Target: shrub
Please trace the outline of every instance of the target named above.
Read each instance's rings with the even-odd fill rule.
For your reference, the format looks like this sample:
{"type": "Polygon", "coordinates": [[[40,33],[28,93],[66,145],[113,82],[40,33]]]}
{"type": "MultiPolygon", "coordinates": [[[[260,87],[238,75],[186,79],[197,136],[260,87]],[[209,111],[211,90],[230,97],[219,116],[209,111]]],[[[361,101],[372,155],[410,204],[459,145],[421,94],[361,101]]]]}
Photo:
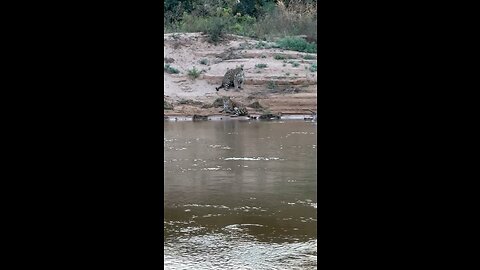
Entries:
{"type": "MultiPolygon", "coordinates": [[[[272,43],[267,43],[263,41],[259,41],[261,42],[256,43],[255,48],[260,49],[266,49],[279,47],[276,44],[272,43]]],[[[255,37],[253,38],[258,38],[256,37],[255,37]]]]}
{"type": "Polygon", "coordinates": [[[316,72],[317,70],[317,64],[315,63],[311,65],[310,70],[312,72],[316,72]]]}
{"type": "Polygon", "coordinates": [[[272,90],[277,88],[277,84],[273,81],[269,81],[267,85],[267,88],[272,90]]]}
{"type": "Polygon", "coordinates": [[[231,26],[229,28],[230,32],[234,34],[245,36],[255,36],[254,32],[253,31],[254,27],[253,26],[256,22],[255,18],[253,18],[247,15],[248,16],[235,16],[231,26]]]}
{"type": "Polygon", "coordinates": [[[185,13],[183,16],[181,21],[176,28],[177,31],[184,32],[202,32],[208,36],[208,42],[216,44],[223,38],[226,33],[231,22],[231,17],[220,17],[216,16],[212,17],[200,17],[185,13]]]}
{"type": "Polygon", "coordinates": [[[298,1],[289,0],[286,7],[280,0],[276,7],[270,10],[262,17],[258,19],[258,23],[255,24],[255,34],[259,37],[269,38],[302,35],[306,36],[310,40],[316,42],[317,29],[316,18],[316,1],[309,3],[300,0],[298,1]]]}
{"type": "Polygon", "coordinates": [[[312,55],[305,55],[303,58],[306,60],[312,60],[316,59],[316,57],[312,55]]]}
{"type": "Polygon", "coordinates": [[[200,71],[196,69],[195,65],[192,69],[188,70],[187,75],[188,73],[188,75],[191,79],[195,79],[199,77],[200,75],[200,71]]]}
{"type": "Polygon", "coordinates": [[[265,68],[269,65],[265,64],[256,64],[255,67],[258,68],[265,68]]]}
{"type": "Polygon", "coordinates": [[[261,41],[259,42],[254,46],[259,49],[264,48],[265,48],[266,44],[265,42],[261,41]]]}
{"type": "Polygon", "coordinates": [[[265,40],[272,40],[273,37],[280,37],[302,35],[307,37],[307,40],[316,42],[317,29],[316,18],[316,0],[298,0],[276,1],[270,0],[248,1],[222,0],[189,0],[185,1],[175,0],[167,0],[164,4],[164,32],[202,32],[212,35],[212,42],[218,42],[217,38],[222,36],[222,31],[213,31],[218,29],[212,29],[207,26],[217,23],[215,18],[227,19],[223,28],[225,33],[231,33],[255,38],[265,40]]]}
{"type": "Polygon", "coordinates": [[[228,22],[228,20],[224,18],[218,17],[214,17],[207,21],[207,25],[206,30],[203,32],[209,36],[208,41],[214,44],[218,44],[219,41],[221,41],[226,33],[228,22]]]}
{"type": "Polygon", "coordinates": [[[287,58],[283,55],[280,55],[278,54],[274,56],[274,59],[279,60],[283,60],[287,58]]]}
{"type": "Polygon", "coordinates": [[[164,67],[164,72],[166,72],[170,74],[177,74],[181,72],[179,70],[175,68],[170,66],[169,64],[165,64],[164,67]]]}
{"type": "Polygon", "coordinates": [[[198,62],[203,65],[208,65],[208,60],[206,59],[202,59],[198,62]]]}
{"type": "Polygon", "coordinates": [[[317,52],[316,46],[314,43],[310,43],[304,39],[299,37],[286,37],[282,39],[281,39],[276,42],[279,47],[283,49],[298,51],[300,52],[315,53],[317,52]]]}

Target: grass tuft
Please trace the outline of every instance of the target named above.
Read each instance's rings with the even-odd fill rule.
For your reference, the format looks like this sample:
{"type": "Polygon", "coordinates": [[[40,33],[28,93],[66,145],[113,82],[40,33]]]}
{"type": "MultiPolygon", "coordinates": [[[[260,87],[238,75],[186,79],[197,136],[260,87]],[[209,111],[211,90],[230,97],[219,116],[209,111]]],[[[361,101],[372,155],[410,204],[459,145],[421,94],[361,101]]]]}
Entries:
{"type": "Polygon", "coordinates": [[[263,64],[256,64],[255,67],[256,68],[262,69],[267,67],[269,65],[265,64],[261,63],[263,64]]]}
{"type": "Polygon", "coordinates": [[[194,66],[192,69],[188,70],[188,72],[187,73],[190,78],[194,80],[195,79],[199,77],[200,75],[200,71],[194,66]]]}

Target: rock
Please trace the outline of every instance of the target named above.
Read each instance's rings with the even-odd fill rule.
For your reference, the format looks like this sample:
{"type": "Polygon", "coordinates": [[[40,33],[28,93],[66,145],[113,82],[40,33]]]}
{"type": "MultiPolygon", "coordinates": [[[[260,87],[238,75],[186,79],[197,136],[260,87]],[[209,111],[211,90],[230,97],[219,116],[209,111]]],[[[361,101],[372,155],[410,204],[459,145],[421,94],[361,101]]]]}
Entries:
{"type": "Polygon", "coordinates": [[[164,101],[164,110],[172,110],[174,109],[173,105],[165,100],[164,101]]]}
{"type": "Polygon", "coordinates": [[[310,110],[309,110],[312,114],[312,121],[317,122],[317,112],[310,110]]]}
{"type": "Polygon", "coordinates": [[[224,61],[226,60],[239,59],[243,58],[243,55],[237,53],[235,48],[229,48],[224,51],[224,52],[219,54],[218,57],[224,61]]]}
{"type": "Polygon", "coordinates": [[[223,99],[227,97],[223,97],[219,98],[215,99],[215,100],[212,104],[212,106],[216,108],[221,107],[223,107],[223,99]]]}
{"type": "Polygon", "coordinates": [[[208,120],[208,116],[199,115],[195,114],[194,116],[193,114],[193,121],[206,121],[208,120]]]}
{"type": "Polygon", "coordinates": [[[263,109],[263,106],[257,101],[253,102],[252,104],[248,105],[248,107],[256,109],[263,109]]]}
{"type": "Polygon", "coordinates": [[[214,107],[212,104],[205,104],[201,106],[201,108],[206,109],[208,109],[214,107]]]}
{"type": "Polygon", "coordinates": [[[281,119],[281,113],[277,114],[267,113],[262,114],[259,118],[261,120],[276,120],[281,119]]]}
{"type": "Polygon", "coordinates": [[[190,99],[182,99],[177,102],[180,105],[203,105],[203,103],[199,101],[195,101],[190,99]]]}
{"type": "Polygon", "coordinates": [[[289,87],[282,89],[278,88],[274,88],[269,90],[270,93],[287,94],[291,94],[305,92],[305,91],[299,88],[294,87],[292,86],[293,87],[289,87]]]}

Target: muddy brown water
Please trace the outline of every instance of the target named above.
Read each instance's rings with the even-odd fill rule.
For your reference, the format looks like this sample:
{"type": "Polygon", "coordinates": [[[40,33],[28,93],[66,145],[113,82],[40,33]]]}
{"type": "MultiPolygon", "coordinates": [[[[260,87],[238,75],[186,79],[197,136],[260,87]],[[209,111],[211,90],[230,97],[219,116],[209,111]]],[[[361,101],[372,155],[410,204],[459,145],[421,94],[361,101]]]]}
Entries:
{"type": "Polygon", "coordinates": [[[317,177],[316,162],[317,144],[316,140],[317,128],[316,123],[300,121],[280,121],[270,122],[248,121],[210,121],[206,122],[164,122],[164,269],[317,269],[317,200],[316,195],[317,177]]]}

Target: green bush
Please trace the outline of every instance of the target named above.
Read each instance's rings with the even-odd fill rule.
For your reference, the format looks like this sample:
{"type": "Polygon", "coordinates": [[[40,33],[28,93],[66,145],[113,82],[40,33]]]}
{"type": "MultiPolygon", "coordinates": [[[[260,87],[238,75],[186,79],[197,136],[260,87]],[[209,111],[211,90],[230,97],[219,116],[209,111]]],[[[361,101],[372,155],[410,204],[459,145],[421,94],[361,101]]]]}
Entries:
{"type": "Polygon", "coordinates": [[[316,41],[317,28],[316,21],[316,0],[304,0],[294,1],[288,0],[282,1],[285,6],[277,5],[275,0],[238,1],[232,0],[166,0],[164,3],[164,32],[202,32],[210,34],[212,42],[218,42],[221,38],[223,34],[228,33],[251,37],[263,40],[271,40],[276,37],[294,36],[303,35],[307,37],[309,41],[316,41]],[[221,31],[213,26],[218,25],[218,17],[226,21],[221,31]]]}
{"type": "Polygon", "coordinates": [[[316,72],[317,70],[317,64],[315,63],[311,65],[310,70],[312,72],[316,72]]]}
{"type": "Polygon", "coordinates": [[[193,68],[187,71],[188,76],[192,79],[195,79],[199,77],[200,75],[200,71],[195,68],[197,67],[193,67],[193,68]]]}
{"type": "Polygon", "coordinates": [[[310,43],[304,39],[299,37],[286,37],[281,39],[276,42],[279,47],[283,49],[291,50],[295,51],[311,53],[317,53],[316,44],[312,43],[310,43]]]}
{"type": "Polygon", "coordinates": [[[271,90],[275,89],[277,88],[277,84],[273,81],[269,81],[267,85],[267,88],[271,90]]]}
{"type": "Polygon", "coordinates": [[[232,22],[231,20],[231,25],[228,29],[230,33],[239,35],[244,36],[255,36],[255,34],[253,31],[254,27],[253,27],[256,22],[256,19],[247,15],[245,16],[234,16],[232,22]]]}
{"type": "Polygon", "coordinates": [[[209,39],[209,42],[216,44],[223,39],[223,38],[226,33],[228,22],[228,20],[220,17],[214,17],[207,21],[206,31],[205,29],[204,33],[208,35],[209,39]]]}
{"type": "Polygon", "coordinates": [[[256,64],[255,67],[258,68],[265,68],[269,65],[265,64],[256,64]]]}
{"type": "Polygon", "coordinates": [[[166,72],[170,74],[177,74],[181,72],[179,70],[175,68],[170,66],[169,64],[165,64],[164,67],[164,72],[166,72]]]}
{"type": "Polygon", "coordinates": [[[256,44],[256,48],[261,49],[266,48],[267,46],[267,44],[265,42],[261,41],[256,44]]]}

